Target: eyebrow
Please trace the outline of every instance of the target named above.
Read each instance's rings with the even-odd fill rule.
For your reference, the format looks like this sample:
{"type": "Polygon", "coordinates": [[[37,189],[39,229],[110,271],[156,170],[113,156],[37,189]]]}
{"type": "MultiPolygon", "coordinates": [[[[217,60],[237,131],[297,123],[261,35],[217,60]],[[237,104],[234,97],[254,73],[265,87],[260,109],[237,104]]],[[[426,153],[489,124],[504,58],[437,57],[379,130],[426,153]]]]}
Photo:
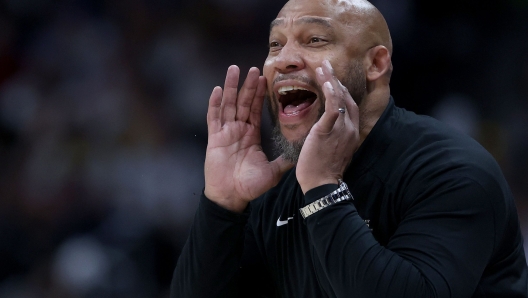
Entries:
{"type": "Polygon", "coordinates": [[[280,25],[284,23],[285,22],[281,19],[277,19],[273,20],[270,24],[270,32],[271,32],[273,28],[280,25]]]}
{"type": "MultiPolygon", "coordinates": [[[[303,17],[295,21],[296,25],[297,23],[306,24],[318,24],[328,28],[332,28],[331,22],[327,20],[322,18],[316,17],[303,17]]],[[[270,27],[270,32],[276,26],[284,24],[284,20],[282,19],[276,19],[271,22],[270,27]]]]}

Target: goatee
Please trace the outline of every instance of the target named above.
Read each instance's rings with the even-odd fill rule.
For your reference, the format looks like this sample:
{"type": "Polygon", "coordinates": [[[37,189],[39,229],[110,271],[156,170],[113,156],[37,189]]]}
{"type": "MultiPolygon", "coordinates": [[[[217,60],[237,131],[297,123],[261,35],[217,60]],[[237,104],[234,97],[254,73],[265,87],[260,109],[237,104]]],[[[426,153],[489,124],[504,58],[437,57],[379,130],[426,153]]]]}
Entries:
{"type": "Polygon", "coordinates": [[[272,132],[272,139],[275,145],[275,149],[278,154],[282,155],[283,159],[284,159],[292,163],[297,163],[301,150],[306,138],[306,136],[299,140],[293,141],[288,141],[283,135],[280,130],[279,125],[275,125],[272,132]]]}

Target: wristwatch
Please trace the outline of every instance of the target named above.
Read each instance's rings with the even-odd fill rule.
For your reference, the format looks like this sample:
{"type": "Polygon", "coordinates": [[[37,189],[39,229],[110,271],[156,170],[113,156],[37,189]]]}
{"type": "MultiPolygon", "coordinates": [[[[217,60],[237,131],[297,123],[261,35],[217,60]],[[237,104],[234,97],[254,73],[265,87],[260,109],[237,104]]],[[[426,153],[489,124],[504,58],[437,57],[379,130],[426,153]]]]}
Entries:
{"type": "Polygon", "coordinates": [[[304,219],[305,218],[329,206],[342,201],[349,200],[354,200],[354,199],[348,188],[347,184],[340,179],[339,180],[339,185],[338,189],[327,195],[299,209],[299,210],[304,219]]]}

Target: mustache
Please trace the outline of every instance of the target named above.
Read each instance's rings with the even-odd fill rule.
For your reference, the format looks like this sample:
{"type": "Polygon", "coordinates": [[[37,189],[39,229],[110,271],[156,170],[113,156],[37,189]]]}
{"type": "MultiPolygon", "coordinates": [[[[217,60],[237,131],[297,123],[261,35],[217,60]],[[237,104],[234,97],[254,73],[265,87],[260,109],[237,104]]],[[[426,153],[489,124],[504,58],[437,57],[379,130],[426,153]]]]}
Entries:
{"type": "Polygon", "coordinates": [[[322,94],[322,89],[320,85],[314,80],[306,76],[295,74],[279,74],[272,82],[273,86],[277,83],[281,81],[288,80],[295,80],[306,84],[309,85],[319,92],[319,94],[322,94]]]}

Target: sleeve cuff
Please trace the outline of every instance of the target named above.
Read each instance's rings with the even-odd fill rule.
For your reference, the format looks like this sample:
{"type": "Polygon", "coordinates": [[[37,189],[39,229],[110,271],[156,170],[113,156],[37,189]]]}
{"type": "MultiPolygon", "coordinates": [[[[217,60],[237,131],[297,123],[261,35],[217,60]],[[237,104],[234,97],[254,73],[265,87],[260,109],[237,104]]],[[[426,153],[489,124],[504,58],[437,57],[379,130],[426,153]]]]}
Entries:
{"type": "Polygon", "coordinates": [[[249,217],[250,211],[249,203],[247,208],[245,209],[243,213],[237,213],[226,209],[218,205],[214,202],[207,198],[203,192],[200,199],[200,207],[207,213],[216,217],[220,219],[239,223],[243,223],[247,221],[249,217]]]}
{"type": "Polygon", "coordinates": [[[304,199],[305,206],[327,195],[336,190],[339,186],[338,184],[326,184],[319,186],[312,189],[306,192],[304,199]]]}

